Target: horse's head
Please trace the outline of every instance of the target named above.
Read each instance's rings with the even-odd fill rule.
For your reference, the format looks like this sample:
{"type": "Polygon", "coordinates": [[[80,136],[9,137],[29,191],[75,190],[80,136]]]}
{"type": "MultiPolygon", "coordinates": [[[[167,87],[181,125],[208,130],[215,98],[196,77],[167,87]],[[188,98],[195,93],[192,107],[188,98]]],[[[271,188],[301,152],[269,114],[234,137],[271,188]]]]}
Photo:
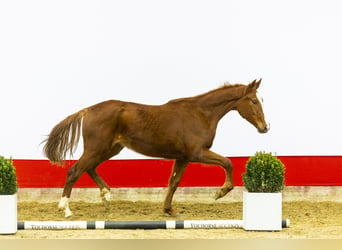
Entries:
{"type": "Polygon", "coordinates": [[[236,105],[236,109],[243,118],[244,118],[257,128],[258,132],[262,133],[266,133],[270,129],[270,125],[265,120],[263,109],[263,101],[259,94],[258,94],[257,90],[261,82],[261,79],[258,81],[255,80],[246,86],[245,96],[238,101],[236,105]]]}

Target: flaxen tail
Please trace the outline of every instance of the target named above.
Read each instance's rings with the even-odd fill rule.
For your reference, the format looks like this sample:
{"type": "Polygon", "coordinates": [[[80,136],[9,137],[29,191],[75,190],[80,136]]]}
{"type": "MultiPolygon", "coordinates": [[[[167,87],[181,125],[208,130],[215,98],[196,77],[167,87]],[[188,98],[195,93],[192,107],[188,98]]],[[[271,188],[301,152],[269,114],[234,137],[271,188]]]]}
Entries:
{"type": "Polygon", "coordinates": [[[66,158],[67,152],[72,156],[75,151],[81,134],[81,130],[83,117],[87,112],[87,109],[84,109],[74,114],[69,116],[62,121],[54,127],[48,137],[43,143],[45,142],[44,146],[43,151],[46,157],[52,162],[59,165],[63,165],[63,162],[66,158]]]}

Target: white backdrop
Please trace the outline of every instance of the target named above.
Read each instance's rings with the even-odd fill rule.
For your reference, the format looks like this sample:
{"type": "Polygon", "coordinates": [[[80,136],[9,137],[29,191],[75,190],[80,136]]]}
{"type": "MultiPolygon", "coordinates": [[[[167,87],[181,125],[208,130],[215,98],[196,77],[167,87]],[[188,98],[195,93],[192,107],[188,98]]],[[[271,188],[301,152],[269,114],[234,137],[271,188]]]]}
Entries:
{"type": "MultiPolygon", "coordinates": [[[[342,153],[340,108],[342,104],[341,92],[342,88],[341,61],[342,56],[341,1],[289,0],[285,1],[263,0],[254,1],[180,0],[165,1],[157,0],[88,1],[82,0],[60,0],[56,1],[36,0],[0,1],[0,154],[18,159],[43,159],[41,142],[54,126],[68,115],[84,107],[109,99],[118,99],[153,104],[162,104],[170,99],[200,94],[218,87],[226,81],[246,83],[256,78],[263,78],[260,92],[265,101],[265,113],[271,125],[269,134],[260,134],[235,112],[228,114],[219,125],[213,150],[226,156],[250,155],[259,150],[271,151],[281,155],[333,155],[342,153]]],[[[117,158],[141,158],[145,157],[125,149],[117,158]]]]}

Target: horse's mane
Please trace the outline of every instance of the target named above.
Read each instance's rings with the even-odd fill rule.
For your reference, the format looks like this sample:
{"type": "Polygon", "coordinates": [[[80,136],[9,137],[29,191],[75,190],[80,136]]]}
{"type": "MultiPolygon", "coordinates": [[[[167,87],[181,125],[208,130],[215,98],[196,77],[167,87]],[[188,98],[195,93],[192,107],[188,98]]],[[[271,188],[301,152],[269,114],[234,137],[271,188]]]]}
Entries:
{"type": "Polygon", "coordinates": [[[208,94],[213,94],[217,92],[219,92],[223,90],[239,87],[244,86],[246,85],[240,84],[230,84],[229,82],[225,82],[223,85],[215,89],[209,91],[202,94],[196,95],[196,96],[181,98],[174,99],[169,101],[168,103],[175,103],[182,102],[193,101],[205,96],[210,95],[208,94]]]}

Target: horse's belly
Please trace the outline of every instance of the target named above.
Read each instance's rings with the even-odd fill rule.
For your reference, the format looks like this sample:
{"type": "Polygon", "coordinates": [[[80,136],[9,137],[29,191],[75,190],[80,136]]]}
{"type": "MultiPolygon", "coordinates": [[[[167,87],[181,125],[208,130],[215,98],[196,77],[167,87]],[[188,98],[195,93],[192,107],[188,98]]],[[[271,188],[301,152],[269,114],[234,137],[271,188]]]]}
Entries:
{"type": "Polygon", "coordinates": [[[142,141],[134,140],[136,141],[126,142],[128,143],[123,143],[126,147],[134,151],[142,154],[147,156],[164,158],[173,159],[182,159],[186,158],[185,150],[180,147],[170,143],[168,144],[163,144],[150,142],[142,141]]]}

